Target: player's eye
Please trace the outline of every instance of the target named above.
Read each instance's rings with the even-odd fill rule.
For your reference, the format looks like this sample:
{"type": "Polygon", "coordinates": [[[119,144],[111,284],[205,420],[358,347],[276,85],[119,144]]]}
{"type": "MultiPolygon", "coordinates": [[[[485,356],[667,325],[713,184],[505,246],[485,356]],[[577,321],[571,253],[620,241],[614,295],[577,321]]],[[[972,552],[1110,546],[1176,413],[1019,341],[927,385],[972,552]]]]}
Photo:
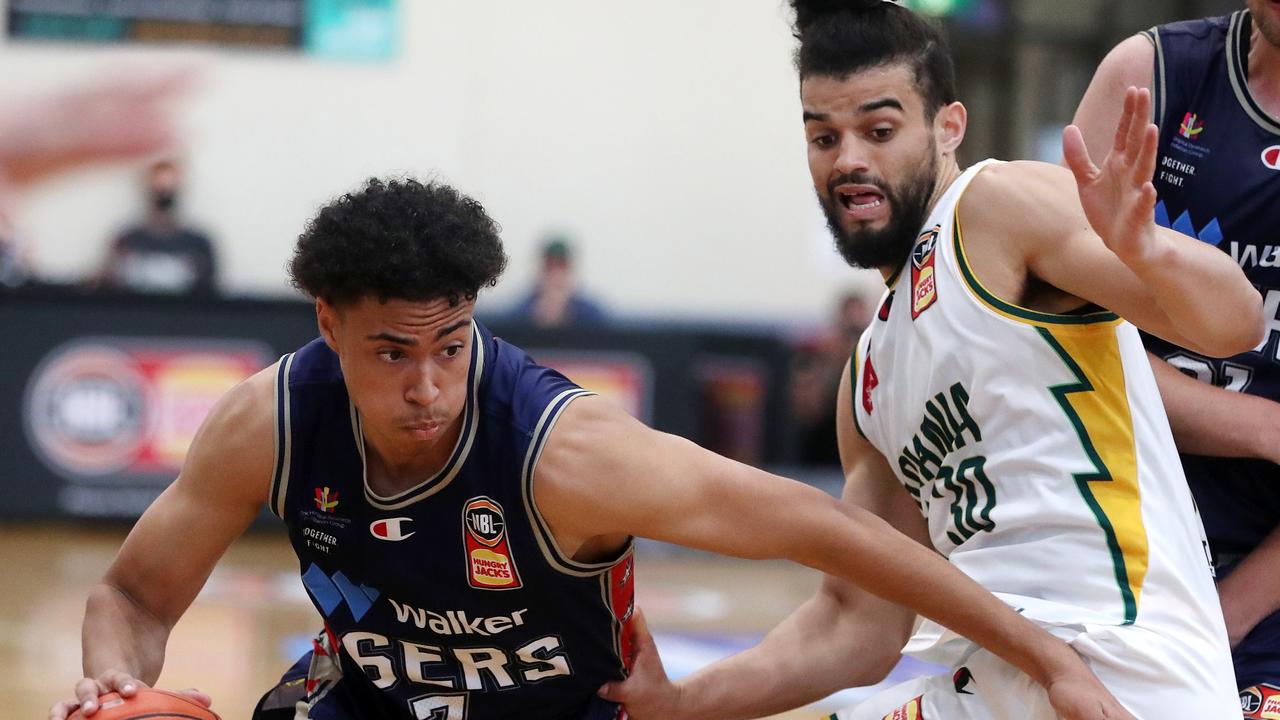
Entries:
{"type": "Polygon", "coordinates": [[[405,353],[398,349],[384,349],[378,351],[378,356],[382,359],[389,362],[395,362],[405,358],[405,353]]]}
{"type": "Polygon", "coordinates": [[[876,127],[871,132],[872,136],[878,141],[886,141],[893,137],[894,133],[894,129],[890,127],[876,127]]]}
{"type": "Polygon", "coordinates": [[[443,350],[443,355],[448,358],[456,357],[461,352],[462,348],[461,343],[456,345],[450,345],[443,350]]]}
{"type": "Polygon", "coordinates": [[[810,140],[810,143],[820,148],[828,148],[834,145],[834,137],[828,134],[821,135],[817,135],[810,140]]]}

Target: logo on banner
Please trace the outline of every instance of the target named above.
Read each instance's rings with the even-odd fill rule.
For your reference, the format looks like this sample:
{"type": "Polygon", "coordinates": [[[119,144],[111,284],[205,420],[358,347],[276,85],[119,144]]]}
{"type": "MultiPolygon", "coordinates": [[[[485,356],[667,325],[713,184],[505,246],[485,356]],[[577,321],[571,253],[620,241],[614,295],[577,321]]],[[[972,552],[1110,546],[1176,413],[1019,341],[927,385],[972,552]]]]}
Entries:
{"type": "Polygon", "coordinates": [[[402,541],[414,535],[416,531],[405,532],[405,527],[413,520],[408,517],[396,517],[376,520],[370,524],[370,531],[373,536],[380,539],[390,541],[402,541]]]}
{"type": "Polygon", "coordinates": [[[23,412],[27,436],[35,453],[51,470],[71,480],[161,478],[167,480],[178,471],[196,431],[215,403],[226,391],[268,364],[266,349],[256,343],[107,337],[74,340],[51,351],[29,376],[23,412]]]}
{"type": "Polygon", "coordinates": [[[912,275],[912,319],[914,320],[936,302],[938,296],[936,284],[935,261],[935,251],[940,228],[935,227],[920,236],[911,253],[912,275]]]}
{"type": "Polygon", "coordinates": [[[922,696],[918,696],[906,704],[885,715],[883,720],[925,720],[922,709],[922,696]]]}
{"type": "Polygon", "coordinates": [[[516,589],[522,586],[509,546],[503,510],[500,505],[490,498],[482,496],[469,500],[463,508],[464,537],[469,583],[472,588],[490,590],[516,589]]]}

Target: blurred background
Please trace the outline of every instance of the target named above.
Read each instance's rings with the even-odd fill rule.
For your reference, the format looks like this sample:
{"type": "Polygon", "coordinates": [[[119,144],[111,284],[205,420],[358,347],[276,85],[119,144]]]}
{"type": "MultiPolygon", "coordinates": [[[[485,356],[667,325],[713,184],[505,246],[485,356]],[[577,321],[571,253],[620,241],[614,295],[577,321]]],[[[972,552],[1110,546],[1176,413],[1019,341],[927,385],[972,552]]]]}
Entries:
{"type": "MultiPolygon", "coordinates": [[[[79,621],[85,595],[136,517],[175,474],[202,416],[225,389],[314,336],[312,307],[289,287],[284,268],[295,238],[316,208],[372,175],[438,176],[480,200],[502,227],[512,264],[499,286],[481,296],[479,316],[501,334],[652,424],[737,458],[837,492],[833,397],[842,366],[880,296],[878,275],[848,269],[834,252],[807,173],[788,11],[782,0],[656,0],[630,4],[565,0],[0,0],[0,169],[0,271],[0,325],[9,341],[0,359],[0,554],[14,590],[0,595],[0,656],[12,670],[0,679],[14,717],[38,717],[79,678],[79,621]],[[44,166],[22,163],[45,146],[77,149],[44,166]]],[[[1234,11],[1243,0],[912,0],[947,26],[971,123],[961,162],[990,157],[1058,160],[1060,136],[1101,57],[1119,40],[1157,23],[1234,11]]],[[[161,685],[211,690],[226,718],[247,717],[255,699],[303,651],[316,624],[281,528],[267,522],[235,547],[175,633],[161,685]]],[[[818,578],[802,568],[721,560],[647,543],[642,547],[638,593],[675,675],[751,644],[809,594],[818,578]]],[[[855,690],[823,704],[828,708],[857,699],[855,690]]],[[[928,669],[906,663],[895,677],[928,669]]]]}

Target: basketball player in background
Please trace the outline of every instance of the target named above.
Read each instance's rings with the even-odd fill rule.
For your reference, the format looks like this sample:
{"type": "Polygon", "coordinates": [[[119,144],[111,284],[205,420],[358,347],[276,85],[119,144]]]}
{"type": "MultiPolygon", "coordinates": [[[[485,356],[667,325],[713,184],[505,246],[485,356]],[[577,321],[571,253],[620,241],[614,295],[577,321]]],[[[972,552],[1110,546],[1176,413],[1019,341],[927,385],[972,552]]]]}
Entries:
{"type": "Polygon", "coordinates": [[[219,402],[196,436],[180,475],[139,520],[103,580],[90,594],[83,628],[84,678],[50,716],[60,720],[77,707],[94,716],[100,694],[116,689],[127,695],[160,676],[168,633],[199,591],[219,557],[266,503],[288,526],[305,587],[326,622],[312,649],[259,704],[256,718],[453,720],[619,718],[623,710],[595,694],[603,683],[623,677],[632,652],[632,536],[638,535],[743,557],[788,558],[811,565],[970,636],[1038,681],[1061,717],[1076,720],[1128,717],[1072,650],[988,594],[930,550],[893,531],[883,520],[813,489],[739,464],[645,426],[489,333],[472,318],[477,293],[495,282],[506,261],[495,225],[479,204],[444,184],[376,180],[322,209],[300,238],[290,267],[295,284],[315,298],[320,337],[237,387],[219,402]]]}
{"type": "MultiPolygon", "coordinates": [[[[1109,147],[1096,168],[1074,127],[1063,136],[1070,170],[1043,163],[986,161],[962,171],[955,156],[966,129],[966,108],[955,100],[953,61],[937,28],[902,6],[880,0],[794,0],[803,114],[812,179],[840,251],[850,265],[879,269],[887,285],[877,318],[861,337],[839,392],[838,436],[848,481],[844,497],[932,548],[1021,613],[1072,645],[1128,710],[1143,720],[1226,718],[1238,714],[1227,639],[1203,546],[1203,532],[1184,481],[1152,373],[1133,324],[1210,357],[1236,354],[1257,344],[1263,329],[1260,297],[1230,257],[1153,223],[1156,130],[1148,125],[1150,95],[1133,88],[1121,96],[1109,147]]],[[[664,676],[649,637],[639,636],[637,664],[630,680],[602,689],[638,720],[757,717],[810,703],[841,688],[878,682],[895,665],[911,633],[915,613],[828,576],[817,594],[753,648],[672,685],[664,676]]],[[[892,687],[833,717],[843,720],[894,718],[1044,720],[1056,717],[1042,690],[1019,671],[965,640],[926,621],[904,651],[952,671],[892,687]]]]}
{"type": "MultiPolygon", "coordinates": [[[[1280,299],[1280,84],[1280,3],[1270,0],[1249,0],[1247,9],[1226,16],[1163,25],[1123,41],[1102,62],[1075,118],[1091,153],[1098,154],[1109,142],[1117,104],[1127,86],[1150,88],[1154,101],[1154,119],[1160,129],[1155,187],[1159,195],[1157,222],[1197,238],[1229,255],[1266,297],[1267,336],[1253,350],[1220,360],[1154,335],[1143,335],[1187,475],[1207,531],[1245,716],[1259,718],[1267,698],[1280,694],[1280,577],[1274,570],[1280,562],[1280,497],[1275,486],[1280,477],[1280,347],[1274,333],[1280,299]]],[[[1212,287],[1189,288],[1193,300],[1211,304],[1212,287]]]]}

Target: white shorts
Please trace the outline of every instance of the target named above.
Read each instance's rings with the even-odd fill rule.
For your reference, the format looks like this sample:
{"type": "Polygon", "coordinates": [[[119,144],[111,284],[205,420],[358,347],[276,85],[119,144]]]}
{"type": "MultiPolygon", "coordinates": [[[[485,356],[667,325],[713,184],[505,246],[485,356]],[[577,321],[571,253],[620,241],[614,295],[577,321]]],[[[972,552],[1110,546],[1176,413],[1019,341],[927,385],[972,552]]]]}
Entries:
{"type": "MultiPolygon", "coordinates": [[[[1081,655],[1100,680],[1138,720],[1240,720],[1242,712],[1229,662],[1223,667],[1195,667],[1194,652],[1188,652],[1173,638],[1163,638],[1147,629],[1132,626],[1106,628],[1078,635],[1068,643],[1081,655]]],[[[1017,669],[982,648],[975,646],[949,675],[917,678],[882,691],[853,707],[830,716],[836,720],[1057,720],[1043,688],[1017,669]]]]}

